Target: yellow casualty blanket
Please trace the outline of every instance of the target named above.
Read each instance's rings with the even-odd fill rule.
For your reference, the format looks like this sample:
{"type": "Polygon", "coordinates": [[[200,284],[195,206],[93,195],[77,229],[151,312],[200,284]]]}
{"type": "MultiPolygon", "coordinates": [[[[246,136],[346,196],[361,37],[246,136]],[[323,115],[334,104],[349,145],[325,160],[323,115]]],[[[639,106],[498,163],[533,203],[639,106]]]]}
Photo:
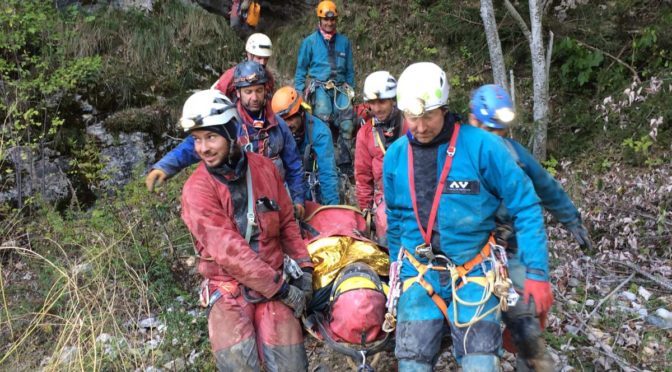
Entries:
{"type": "Polygon", "coordinates": [[[385,276],[389,276],[389,268],[390,262],[388,254],[372,242],[362,241],[346,236],[332,236],[318,239],[308,244],[307,248],[314,265],[313,286],[315,290],[325,287],[334,280],[342,268],[351,263],[356,262],[363,262],[370,266],[378,275],[385,276]]]}

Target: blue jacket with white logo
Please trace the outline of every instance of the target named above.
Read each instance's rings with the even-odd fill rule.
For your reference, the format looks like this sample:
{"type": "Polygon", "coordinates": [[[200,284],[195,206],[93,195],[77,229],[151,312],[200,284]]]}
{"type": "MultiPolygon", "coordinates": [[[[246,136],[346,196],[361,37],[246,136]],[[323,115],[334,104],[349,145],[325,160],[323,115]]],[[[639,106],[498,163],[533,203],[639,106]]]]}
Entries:
{"type": "Polygon", "coordinates": [[[354,76],[354,69],[351,44],[348,38],[344,34],[336,33],[328,43],[318,29],[304,39],[300,47],[295,75],[295,87],[297,91],[302,92],[305,87],[306,76],[319,81],[323,81],[333,80],[337,83],[346,83],[354,89],[355,85],[354,76]]]}
{"type": "MultiPolygon", "coordinates": [[[[527,277],[536,280],[548,280],[548,257],[546,236],[541,207],[530,180],[516,163],[499,137],[468,125],[461,125],[451,169],[441,195],[434,229],[439,235],[438,249],[457,265],[461,265],[479,254],[495,227],[495,215],[502,202],[514,217],[514,226],[518,236],[520,259],[527,269],[527,277]]],[[[410,194],[408,149],[411,144],[408,136],[404,136],[390,146],[384,159],[383,171],[384,193],[387,205],[388,241],[391,257],[396,257],[402,246],[415,255],[414,248],[425,242],[418,227],[410,194]]],[[[438,145],[436,160],[436,175],[434,179],[438,179],[447,157],[448,144],[444,142],[438,145]]],[[[416,184],[416,194],[420,196],[430,193],[432,199],[438,180],[433,184],[416,184]]],[[[414,276],[414,268],[409,264],[403,264],[402,277],[414,276]]],[[[422,169],[415,169],[416,181],[422,169]]],[[[428,215],[428,210],[420,213],[428,215]]]]}
{"type": "MultiPolygon", "coordinates": [[[[317,178],[319,182],[319,192],[320,200],[315,201],[323,205],[332,205],[339,204],[339,200],[338,177],[335,164],[334,147],[331,132],[328,126],[320,119],[306,112],[304,123],[306,127],[303,141],[298,144],[299,152],[304,157],[307,146],[311,143],[308,132],[312,133],[312,147],[316,156],[317,174],[317,178]],[[308,128],[309,125],[313,127],[308,128]]],[[[309,192],[309,186],[305,187],[309,192]]]]}
{"type": "MultiPolygon", "coordinates": [[[[551,176],[528,151],[518,142],[510,138],[504,138],[505,144],[518,164],[532,181],[536,193],[541,200],[541,205],[546,209],[560,222],[566,225],[580,224],[580,214],[575,206],[558,181],[551,176]]],[[[511,223],[511,217],[505,210],[499,214],[503,221],[511,223]]]]}
{"type": "MultiPolygon", "coordinates": [[[[294,203],[303,204],[305,199],[304,172],[302,164],[295,141],[285,121],[276,114],[277,125],[272,125],[267,129],[268,137],[263,155],[269,158],[274,162],[287,184],[294,203]]],[[[200,159],[194,149],[194,141],[192,136],[187,136],[177,147],[172,150],[153,166],[153,168],[162,170],[170,177],[192,164],[197,163],[200,159]]],[[[255,141],[257,130],[247,126],[252,145],[252,151],[258,154],[259,141],[255,141]]],[[[238,142],[247,143],[247,138],[243,126],[238,127],[238,142]]]]}

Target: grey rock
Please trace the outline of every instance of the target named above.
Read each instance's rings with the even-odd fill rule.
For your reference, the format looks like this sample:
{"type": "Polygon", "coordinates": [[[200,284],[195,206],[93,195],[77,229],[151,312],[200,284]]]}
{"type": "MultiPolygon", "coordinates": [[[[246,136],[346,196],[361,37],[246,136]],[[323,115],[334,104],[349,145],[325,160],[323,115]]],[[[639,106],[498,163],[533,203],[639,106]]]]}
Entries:
{"type": "Polygon", "coordinates": [[[131,133],[121,133],[116,136],[109,134],[102,123],[97,123],[86,128],[86,133],[95,139],[102,147],[100,151],[100,158],[106,164],[101,171],[101,175],[103,179],[100,184],[100,188],[108,190],[115,190],[124,186],[131,181],[133,175],[133,171],[139,166],[143,168],[147,167],[153,159],[155,154],[152,140],[148,134],[139,132],[131,133]]]}
{"type": "Polygon", "coordinates": [[[577,279],[573,277],[568,280],[568,285],[571,287],[577,287],[580,283],[581,282],[577,279]]]}
{"type": "Polygon", "coordinates": [[[68,346],[64,348],[59,357],[59,361],[64,364],[68,364],[76,355],[79,349],[75,346],[68,346]]]}
{"type": "Polygon", "coordinates": [[[28,147],[18,147],[8,148],[4,159],[12,163],[14,171],[6,188],[0,190],[0,202],[18,202],[20,205],[25,198],[40,194],[46,202],[59,202],[69,197],[71,188],[70,183],[64,170],[67,170],[67,161],[63,158],[52,159],[47,156],[45,151],[40,155],[28,147]]]}
{"type": "Polygon", "coordinates": [[[138,327],[141,328],[147,329],[151,328],[155,328],[160,327],[161,323],[157,318],[153,317],[149,317],[141,320],[138,323],[138,327]]]}
{"type": "Polygon", "coordinates": [[[186,363],[183,358],[178,358],[176,359],[171,361],[163,365],[163,369],[169,371],[182,371],[186,369],[186,363]]]}
{"type": "Polygon", "coordinates": [[[669,311],[663,308],[660,308],[655,311],[655,313],[656,315],[661,318],[670,321],[672,321],[672,312],[669,311]]]}
{"type": "Polygon", "coordinates": [[[628,291],[623,291],[620,296],[623,298],[628,300],[629,301],[635,301],[637,297],[636,296],[635,294],[628,291]]]}
{"type": "Polygon", "coordinates": [[[648,315],[645,319],[645,320],[648,324],[652,325],[657,328],[665,330],[670,329],[672,329],[672,319],[666,319],[662,318],[657,315],[648,315]]]}

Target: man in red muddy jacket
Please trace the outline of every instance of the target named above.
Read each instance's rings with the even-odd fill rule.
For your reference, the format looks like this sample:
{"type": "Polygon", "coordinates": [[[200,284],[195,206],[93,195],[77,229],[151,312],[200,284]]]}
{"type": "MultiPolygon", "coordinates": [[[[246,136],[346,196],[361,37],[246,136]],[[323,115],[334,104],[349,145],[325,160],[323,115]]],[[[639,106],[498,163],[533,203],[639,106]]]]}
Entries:
{"type": "Polygon", "coordinates": [[[355,151],[355,165],[356,195],[359,208],[373,212],[377,238],[379,243],[386,245],[386,223],[382,176],[383,160],[386,150],[395,140],[401,136],[403,129],[403,116],[396,106],[396,80],[388,71],[378,71],[371,74],[366,78],[364,86],[364,99],[369,106],[372,116],[357,133],[355,151]]]}
{"type": "Polygon", "coordinates": [[[236,141],[239,120],[235,104],[216,90],[196,92],[185,103],[180,124],[194,139],[195,149],[202,161],[184,186],[182,197],[182,218],[196,240],[196,250],[201,258],[198,269],[206,279],[202,287],[204,303],[209,307],[208,323],[209,337],[219,371],[258,371],[264,363],[266,370],[305,371],[308,365],[303,343],[302,329],[298,319],[303,312],[307,295],[312,291],[312,263],[293,217],[293,206],[278,170],[270,160],[258,154],[242,151],[236,141]],[[286,255],[294,260],[302,270],[291,285],[285,280],[283,264],[286,255]]]}

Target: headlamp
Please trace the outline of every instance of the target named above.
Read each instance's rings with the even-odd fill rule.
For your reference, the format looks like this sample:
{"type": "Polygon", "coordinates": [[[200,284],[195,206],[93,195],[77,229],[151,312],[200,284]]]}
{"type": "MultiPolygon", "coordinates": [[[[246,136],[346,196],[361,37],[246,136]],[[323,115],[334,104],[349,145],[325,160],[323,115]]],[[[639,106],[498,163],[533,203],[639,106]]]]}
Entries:
{"type": "Polygon", "coordinates": [[[413,98],[408,100],[405,105],[404,113],[408,116],[417,118],[422,116],[426,113],[425,105],[425,101],[420,98],[413,98]]]}
{"type": "Polygon", "coordinates": [[[194,119],[190,118],[181,118],[179,122],[180,125],[186,132],[197,125],[197,121],[202,122],[202,119],[198,118],[194,119]]]}
{"type": "Polygon", "coordinates": [[[513,110],[508,107],[504,107],[506,108],[502,108],[495,110],[494,118],[498,121],[502,123],[510,123],[515,118],[515,114],[513,110]]]}

